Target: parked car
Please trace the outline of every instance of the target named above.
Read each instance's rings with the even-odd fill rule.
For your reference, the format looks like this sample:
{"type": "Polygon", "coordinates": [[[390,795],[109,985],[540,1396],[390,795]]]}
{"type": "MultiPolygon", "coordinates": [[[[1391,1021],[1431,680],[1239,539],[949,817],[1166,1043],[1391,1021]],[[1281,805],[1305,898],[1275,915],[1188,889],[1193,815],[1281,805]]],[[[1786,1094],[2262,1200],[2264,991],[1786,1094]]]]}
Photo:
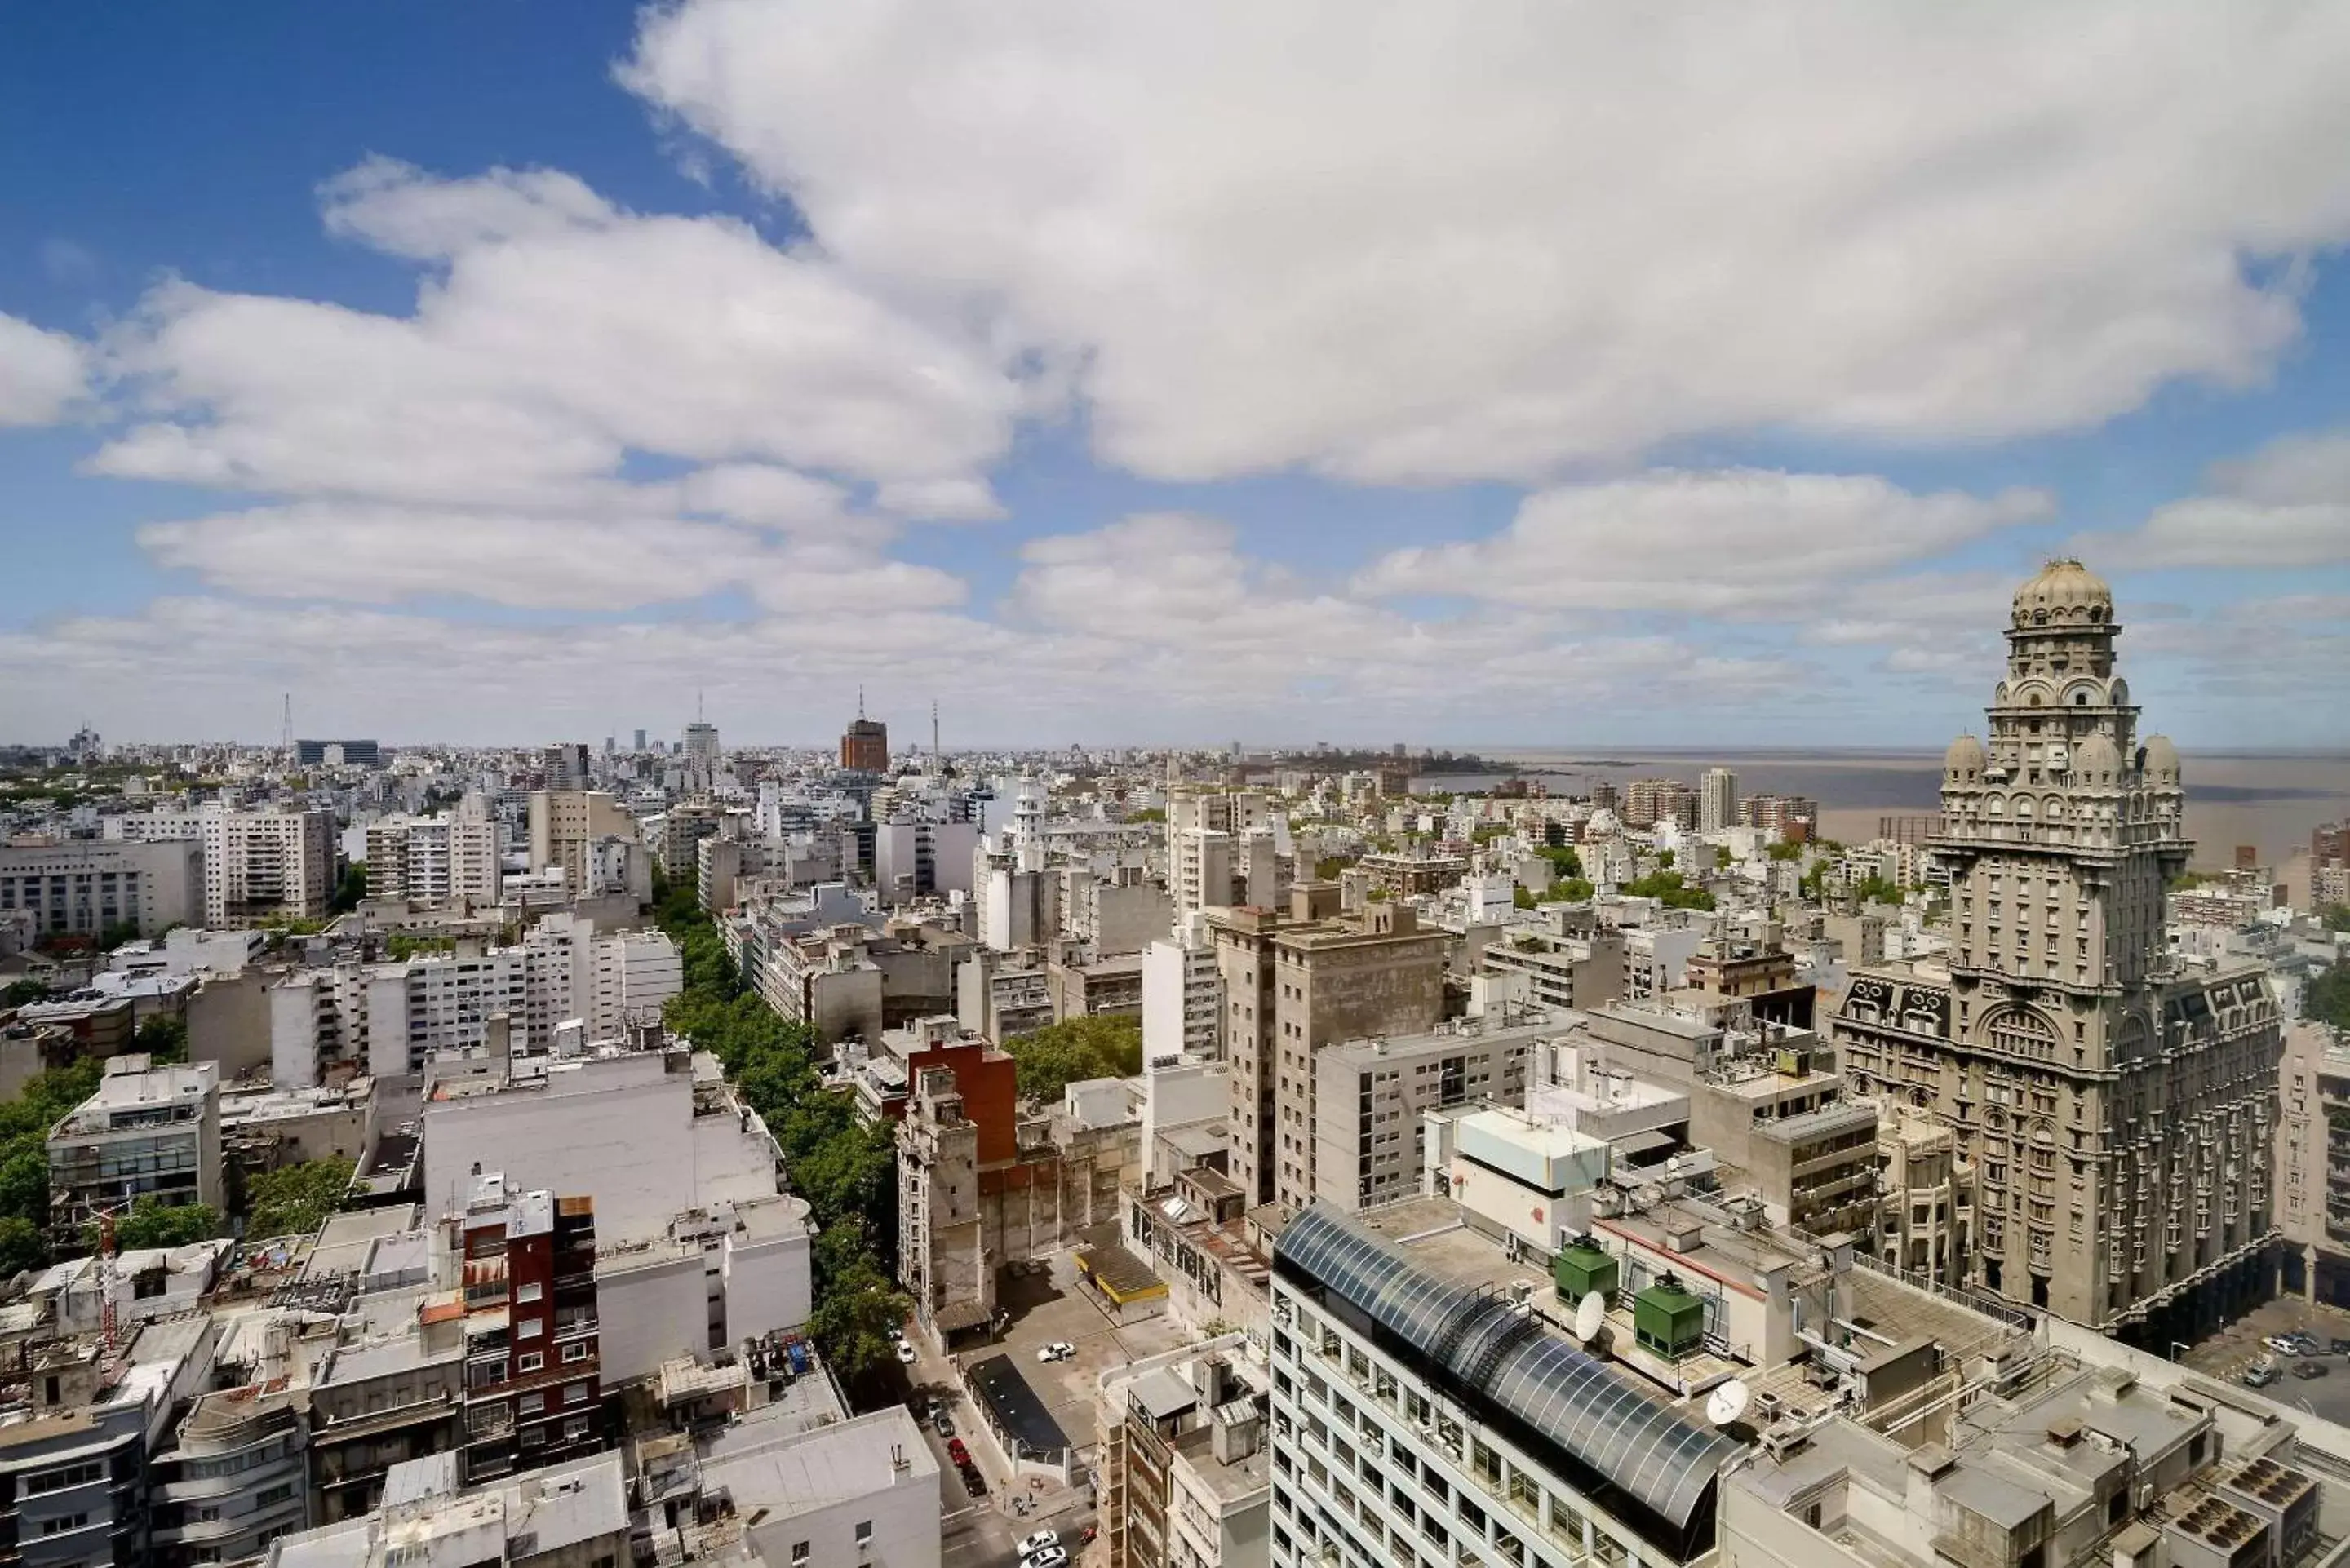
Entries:
{"type": "Polygon", "coordinates": [[[1037,1353],[1037,1360],[1041,1363],[1050,1363],[1072,1357],[1076,1355],[1076,1347],[1070,1342],[1052,1342],[1040,1348],[1037,1353]]]}
{"type": "Polygon", "coordinates": [[[1024,1559],[1027,1558],[1046,1548],[1059,1545],[1059,1537],[1055,1530],[1045,1528],[1035,1532],[1020,1542],[1016,1549],[1017,1554],[1024,1559]]]}
{"type": "Polygon", "coordinates": [[[2241,1380],[2245,1386],[2257,1388],[2266,1386],[2277,1381],[2281,1375],[2273,1366],[2255,1366],[2243,1372],[2241,1380]]]}
{"type": "Polygon", "coordinates": [[[968,1495],[974,1498],[984,1496],[987,1490],[984,1479],[975,1468],[965,1468],[960,1472],[968,1495]]]}
{"type": "Polygon", "coordinates": [[[2292,1373],[2295,1377],[2306,1380],[2325,1376],[2329,1369],[2322,1361],[2303,1360],[2295,1365],[2292,1373]]]}
{"type": "Polygon", "coordinates": [[[1024,1557],[1022,1568],[1061,1568],[1069,1559],[1066,1550],[1057,1545],[1053,1545],[1024,1557]]]}
{"type": "Polygon", "coordinates": [[[2288,1355],[2297,1353],[2298,1342],[2296,1336],[2285,1334],[2274,1334],[2264,1337],[2262,1343],[2268,1349],[2280,1355],[2288,1355]]]}
{"type": "Polygon", "coordinates": [[[933,1412],[932,1425],[941,1438],[952,1438],[956,1433],[949,1412],[942,1407],[933,1412]]]}
{"type": "Polygon", "coordinates": [[[972,1460],[966,1446],[959,1437],[948,1440],[947,1447],[951,1460],[959,1469],[972,1467],[972,1460]]]}
{"type": "Polygon", "coordinates": [[[895,1352],[897,1359],[902,1365],[913,1365],[917,1359],[917,1352],[911,1345],[901,1339],[895,1343],[895,1352]]]}
{"type": "Polygon", "coordinates": [[[2334,1354],[2350,1354],[2350,1338],[2334,1337],[2328,1341],[2328,1350],[2334,1354]]]}

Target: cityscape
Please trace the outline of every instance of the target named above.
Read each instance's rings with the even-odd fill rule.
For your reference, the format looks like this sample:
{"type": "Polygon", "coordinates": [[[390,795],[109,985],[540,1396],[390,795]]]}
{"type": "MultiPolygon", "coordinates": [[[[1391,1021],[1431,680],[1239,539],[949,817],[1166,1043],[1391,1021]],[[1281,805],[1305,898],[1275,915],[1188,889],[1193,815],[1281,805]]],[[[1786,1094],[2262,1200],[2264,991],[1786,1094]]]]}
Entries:
{"type": "Polygon", "coordinates": [[[28,238],[0,273],[0,1568],[2346,1568],[2350,1553],[2350,11],[1899,13],[1207,5],[1181,12],[775,0],[192,12],[139,1],[0,21],[0,123],[57,158],[0,177],[28,238]]]}

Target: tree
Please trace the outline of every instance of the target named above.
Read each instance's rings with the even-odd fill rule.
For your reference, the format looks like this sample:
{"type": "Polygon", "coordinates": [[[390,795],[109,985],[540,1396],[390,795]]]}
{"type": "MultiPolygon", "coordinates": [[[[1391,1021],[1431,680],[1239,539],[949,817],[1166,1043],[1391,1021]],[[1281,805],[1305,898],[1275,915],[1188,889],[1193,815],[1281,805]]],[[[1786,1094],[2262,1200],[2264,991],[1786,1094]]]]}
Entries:
{"type": "Polygon", "coordinates": [[[815,1297],[808,1325],[819,1350],[837,1376],[851,1385],[863,1380],[895,1359],[889,1331],[903,1322],[911,1306],[910,1299],[893,1288],[858,1226],[846,1226],[819,1232],[815,1244],[815,1297]]]}
{"type": "Polygon", "coordinates": [[[1688,887],[1680,872],[1660,868],[1628,884],[1622,889],[1629,896],[1656,898],[1666,907],[1712,910],[1715,907],[1714,897],[1701,888],[1688,887]]]}
{"type": "Polygon", "coordinates": [[[1024,1097],[1039,1102],[1058,1099],[1068,1083],[1093,1078],[1130,1076],[1141,1071],[1141,1028],[1139,1017],[1101,1016],[1073,1019],[1005,1040],[1003,1049],[1015,1059],[1018,1093],[1024,1097]]]}
{"type": "Polygon", "coordinates": [[[1731,866],[1733,859],[1731,850],[1725,846],[1717,846],[1714,850],[1714,865],[1717,869],[1727,869],[1731,866]]]}
{"type": "MultiPolygon", "coordinates": [[[[129,1213],[119,1213],[115,1220],[115,1242],[118,1251],[145,1249],[170,1249],[216,1237],[223,1232],[222,1218],[212,1207],[199,1203],[170,1205],[152,1193],[138,1197],[129,1213]]],[[[95,1220],[84,1228],[83,1246],[90,1251],[98,1250],[99,1229],[95,1220]]]]}
{"type": "Polygon", "coordinates": [[[346,867],[329,901],[329,911],[336,914],[350,912],[367,897],[368,873],[366,862],[353,862],[346,867]]]}
{"type": "Polygon", "coordinates": [[[1669,847],[1660,851],[1658,857],[1659,869],[1669,869],[1675,866],[1677,858],[1676,851],[1669,847]]]}
{"type": "Polygon", "coordinates": [[[1803,845],[1783,839],[1780,839],[1767,846],[1765,853],[1773,862],[1789,862],[1800,859],[1803,852],[1803,845]]]}
{"type": "Polygon", "coordinates": [[[181,1015],[158,1013],[143,1020],[133,1034],[132,1050],[151,1055],[158,1064],[182,1063],[187,1060],[189,1036],[186,1020],[181,1015]]]}
{"type": "Polygon", "coordinates": [[[1559,898],[1567,902],[1585,902],[1596,895],[1596,885],[1589,880],[1578,876],[1569,876],[1553,885],[1551,891],[1559,898]]]}
{"type": "Polygon", "coordinates": [[[13,1278],[17,1272],[47,1266],[48,1255],[41,1228],[20,1217],[10,1215],[0,1218],[0,1280],[13,1278]]]}
{"type": "Polygon", "coordinates": [[[14,1007],[44,1000],[52,995],[52,988],[46,982],[37,979],[25,978],[11,982],[4,988],[0,988],[0,1006],[14,1007]]]}
{"type": "Polygon", "coordinates": [[[248,1178],[246,1185],[246,1236],[255,1238],[312,1234],[344,1203],[354,1171],[353,1161],[337,1156],[288,1166],[248,1178]]]}
{"type": "Polygon", "coordinates": [[[2329,1024],[2337,1029],[2350,1030],[2350,961],[2336,963],[2311,977],[2303,987],[2303,1012],[2304,1017],[2329,1024]]]}
{"type": "Polygon", "coordinates": [[[2327,929],[2337,932],[2350,931],[2350,905],[2334,905],[2324,909],[2321,913],[2322,921],[2327,929]]]}
{"type": "Polygon", "coordinates": [[[1513,904],[1514,909],[1522,910],[1532,910],[1537,907],[1537,901],[1531,890],[1522,885],[1513,887],[1513,904]]]}
{"type": "Polygon", "coordinates": [[[1856,898],[1862,902],[1877,902],[1898,905],[1904,901],[1904,892],[1900,886],[1877,875],[1872,874],[1862,879],[1854,890],[1856,898]]]}
{"type": "Polygon", "coordinates": [[[1539,852],[1551,862],[1555,877],[1565,878],[1582,877],[1585,874],[1585,869],[1574,846],[1562,844],[1552,845],[1546,844],[1539,852]]]}

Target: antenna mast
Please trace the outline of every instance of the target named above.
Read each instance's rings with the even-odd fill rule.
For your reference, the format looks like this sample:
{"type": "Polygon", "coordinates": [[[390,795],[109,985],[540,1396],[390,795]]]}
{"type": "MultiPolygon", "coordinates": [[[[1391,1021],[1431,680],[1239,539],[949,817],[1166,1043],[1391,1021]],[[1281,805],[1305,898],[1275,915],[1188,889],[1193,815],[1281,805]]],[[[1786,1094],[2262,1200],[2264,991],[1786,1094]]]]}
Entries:
{"type": "Polygon", "coordinates": [[[281,742],[281,748],[286,754],[286,761],[291,763],[295,753],[295,742],[291,713],[291,700],[290,691],[284,694],[281,742]]]}
{"type": "Polygon", "coordinates": [[[118,1331],[116,1295],[117,1283],[115,1224],[113,1209],[100,1210],[98,1277],[101,1311],[101,1335],[104,1353],[109,1361],[116,1352],[118,1331]]]}
{"type": "Polygon", "coordinates": [[[939,709],[937,701],[934,698],[931,704],[933,726],[933,748],[931,761],[933,769],[943,772],[942,754],[940,748],[939,709]]]}

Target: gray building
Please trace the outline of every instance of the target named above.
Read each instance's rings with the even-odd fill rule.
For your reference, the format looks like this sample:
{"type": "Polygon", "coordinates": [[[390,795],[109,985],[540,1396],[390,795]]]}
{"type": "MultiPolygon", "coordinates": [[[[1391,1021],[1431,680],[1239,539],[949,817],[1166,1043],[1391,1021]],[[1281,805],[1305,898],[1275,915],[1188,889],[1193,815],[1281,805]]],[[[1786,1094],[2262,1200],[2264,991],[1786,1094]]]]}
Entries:
{"type": "Polygon", "coordinates": [[[141,935],[153,936],[170,926],[203,920],[203,847],[193,839],[143,843],[117,840],[63,840],[33,835],[0,845],[0,915],[19,909],[32,913],[38,934],[97,937],[112,927],[134,926],[141,935]]]}
{"type": "Polygon", "coordinates": [[[71,1238],[100,1211],[151,1196],[166,1204],[203,1203],[222,1210],[222,1149],[217,1068],[211,1063],[151,1067],[144,1055],[109,1057],[98,1091],[57,1123],[47,1137],[51,1226],[60,1236],[71,1238]]]}
{"type": "Polygon", "coordinates": [[[1325,1047],[1313,1055],[1316,1113],[1314,1127],[1313,1188],[1309,1196],[1349,1211],[1418,1194],[1421,1182],[1424,1111],[1488,1101],[1513,1106],[1524,1104],[1531,1049],[1558,1026],[1545,1018],[1514,1027],[1488,1030],[1479,1020],[1464,1019],[1426,1033],[1356,1041],[1325,1047]]]}

